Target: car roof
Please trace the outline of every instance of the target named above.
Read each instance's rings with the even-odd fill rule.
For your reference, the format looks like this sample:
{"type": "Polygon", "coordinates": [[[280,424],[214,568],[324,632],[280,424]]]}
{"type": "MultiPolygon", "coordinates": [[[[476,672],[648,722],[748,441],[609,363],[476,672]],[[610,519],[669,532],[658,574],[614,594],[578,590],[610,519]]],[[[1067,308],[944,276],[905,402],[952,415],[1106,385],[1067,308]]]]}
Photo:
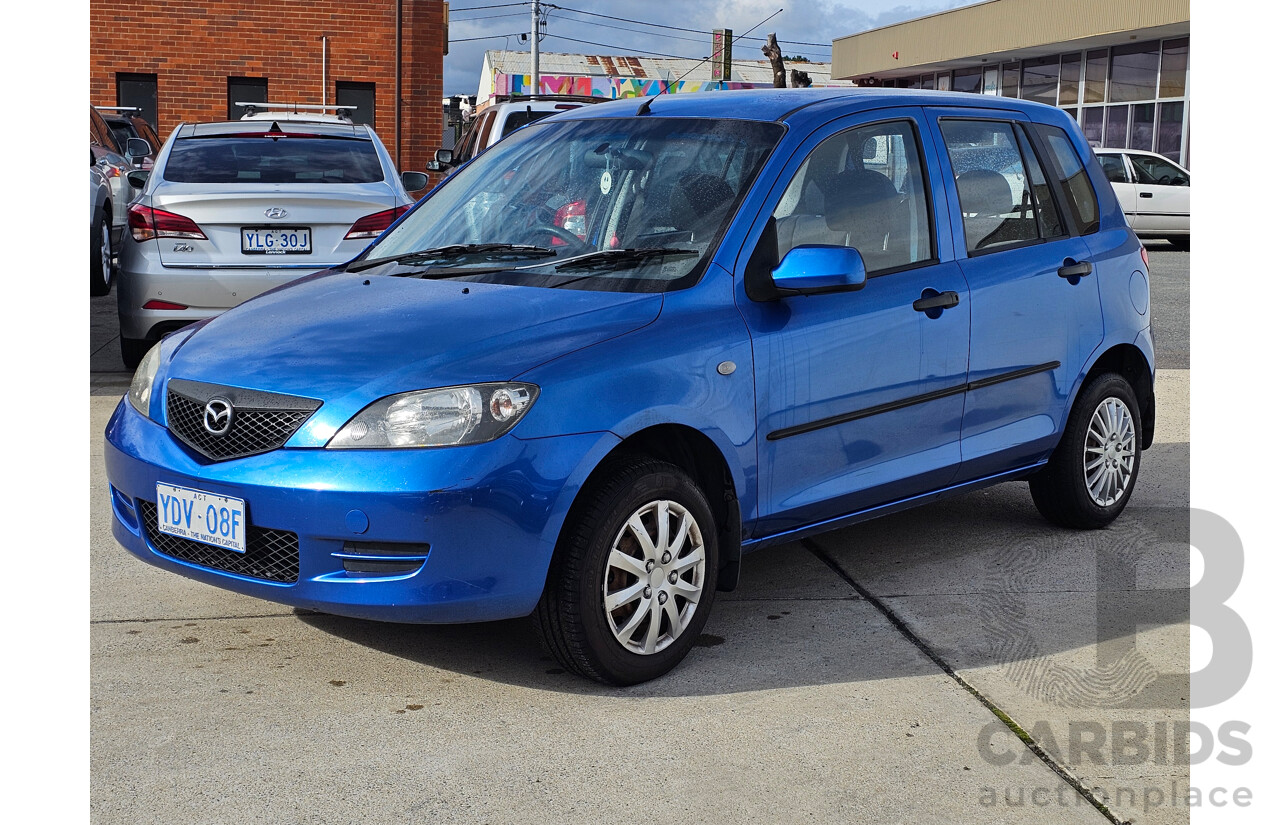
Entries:
{"type": "Polygon", "coordinates": [[[190,123],[179,125],[177,132],[177,138],[259,135],[274,131],[279,131],[287,133],[362,139],[371,139],[366,125],[341,122],[289,121],[282,118],[283,126],[275,120],[246,120],[206,123],[190,123]]]}
{"type": "Polygon", "coordinates": [[[816,114],[829,109],[839,109],[841,114],[852,114],[858,111],[900,106],[957,106],[972,109],[1014,110],[1043,120],[1047,112],[1063,113],[1054,107],[1013,98],[958,92],[888,88],[825,87],[801,89],[759,89],[670,94],[647,98],[630,98],[583,107],[559,118],[633,117],[643,100],[651,100],[648,114],[656,116],[725,118],[785,122],[800,114],[816,114]]]}

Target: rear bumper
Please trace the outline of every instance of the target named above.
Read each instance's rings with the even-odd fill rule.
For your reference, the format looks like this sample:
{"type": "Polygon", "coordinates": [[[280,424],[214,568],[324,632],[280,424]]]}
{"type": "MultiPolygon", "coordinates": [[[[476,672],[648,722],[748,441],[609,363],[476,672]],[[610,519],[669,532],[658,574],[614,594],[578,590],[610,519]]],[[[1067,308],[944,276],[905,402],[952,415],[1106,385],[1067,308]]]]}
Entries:
{"type": "Polygon", "coordinates": [[[123,399],[108,424],[104,456],[111,489],[114,536],[127,551],[152,565],[226,589],[288,605],[359,618],[412,623],[446,623],[494,620],[528,615],[541,595],[555,542],[573,498],[593,464],[618,442],[614,435],[602,433],[524,440],[508,436],[483,445],[431,450],[368,450],[280,449],[270,453],[210,464],[198,459],[171,436],[166,428],[142,416],[123,399]],[[207,564],[194,563],[163,552],[155,541],[157,531],[145,523],[143,502],[155,502],[157,481],[245,500],[246,517],[253,526],[297,535],[297,573],[295,582],[271,581],[222,569],[216,554],[234,552],[206,547],[207,564]],[[343,557],[359,553],[385,556],[387,549],[418,558],[420,565],[386,574],[348,571],[343,557]]]}
{"type": "MultiPolygon", "coordinates": [[[[134,339],[155,339],[161,336],[153,333],[159,326],[165,333],[177,327],[215,316],[266,291],[342,262],[309,261],[301,263],[290,261],[278,266],[250,267],[184,267],[162,264],[155,249],[156,241],[137,242],[125,236],[120,256],[120,272],[117,290],[117,302],[122,337],[134,339]],[[184,306],[186,309],[143,309],[144,304],[153,299],[184,306]]],[[[364,247],[353,244],[352,258],[364,247]]]]}

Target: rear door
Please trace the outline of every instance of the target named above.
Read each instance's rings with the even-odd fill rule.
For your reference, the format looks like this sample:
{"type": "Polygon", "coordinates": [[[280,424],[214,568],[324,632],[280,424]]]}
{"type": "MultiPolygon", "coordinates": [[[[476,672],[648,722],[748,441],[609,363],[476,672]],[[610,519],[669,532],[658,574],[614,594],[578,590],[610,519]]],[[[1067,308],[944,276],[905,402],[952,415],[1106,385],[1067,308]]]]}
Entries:
{"type": "Polygon", "coordinates": [[[1131,227],[1137,228],[1136,220],[1137,204],[1137,192],[1127,162],[1122,154],[1105,153],[1096,155],[1108,180],[1111,184],[1127,220],[1131,227]]]}
{"type": "Polygon", "coordinates": [[[860,251],[870,276],[863,290],[752,301],[741,286],[737,301],[752,336],[757,401],[760,500],[756,534],[774,533],[947,486],[960,461],[959,434],[968,361],[969,303],[967,286],[947,247],[941,256],[935,232],[936,172],[925,163],[934,154],[915,107],[848,117],[822,127],[803,142],[770,193],[750,259],[736,280],[741,285],[757,270],[770,271],[792,247],[815,244],[850,246],[860,251]],[[943,298],[930,308],[920,300],[943,298]]]}
{"type": "Polygon", "coordinates": [[[946,196],[951,205],[955,252],[970,288],[971,329],[968,385],[960,444],[964,462],[959,480],[971,480],[1012,470],[1042,458],[1054,446],[1070,393],[1087,360],[1103,338],[1102,309],[1088,248],[1060,203],[1058,175],[1048,176],[1042,154],[1047,152],[1020,113],[994,113],[990,110],[933,109],[930,121],[950,168],[946,196]]]}

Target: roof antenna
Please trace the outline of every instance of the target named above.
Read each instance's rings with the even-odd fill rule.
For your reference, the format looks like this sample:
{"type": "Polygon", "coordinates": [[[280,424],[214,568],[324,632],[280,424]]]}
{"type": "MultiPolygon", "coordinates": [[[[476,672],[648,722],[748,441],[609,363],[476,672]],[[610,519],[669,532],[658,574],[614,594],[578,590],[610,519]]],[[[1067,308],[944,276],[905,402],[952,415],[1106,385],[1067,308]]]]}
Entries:
{"type": "MultiPolygon", "coordinates": [[[[649,113],[651,105],[656,97],[669,92],[672,87],[679,84],[690,74],[712,58],[708,57],[700,61],[674,82],[669,82],[665,88],[660,87],[658,95],[647,97],[636,111],[636,116],[645,115],[649,113]]],[[[783,8],[779,9],[746,31],[734,37],[730,44],[732,45],[782,12],[783,8]]]]}

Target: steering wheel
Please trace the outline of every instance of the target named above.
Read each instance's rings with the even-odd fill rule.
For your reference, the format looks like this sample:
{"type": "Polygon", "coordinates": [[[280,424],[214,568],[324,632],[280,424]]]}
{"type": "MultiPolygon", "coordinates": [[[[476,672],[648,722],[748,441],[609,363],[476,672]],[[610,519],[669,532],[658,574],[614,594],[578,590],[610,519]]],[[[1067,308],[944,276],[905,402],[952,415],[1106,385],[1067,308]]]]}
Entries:
{"type": "Polygon", "coordinates": [[[1167,185],[1171,183],[1171,176],[1166,174],[1161,176],[1158,180],[1158,184],[1167,185]]]}
{"type": "Polygon", "coordinates": [[[573,233],[561,227],[548,223],[536,223],[526,227],[525,238],[540,238],[546,234],[565,242],[569,252],[572,256],[593,251],[593,247],[573,233]]]}

